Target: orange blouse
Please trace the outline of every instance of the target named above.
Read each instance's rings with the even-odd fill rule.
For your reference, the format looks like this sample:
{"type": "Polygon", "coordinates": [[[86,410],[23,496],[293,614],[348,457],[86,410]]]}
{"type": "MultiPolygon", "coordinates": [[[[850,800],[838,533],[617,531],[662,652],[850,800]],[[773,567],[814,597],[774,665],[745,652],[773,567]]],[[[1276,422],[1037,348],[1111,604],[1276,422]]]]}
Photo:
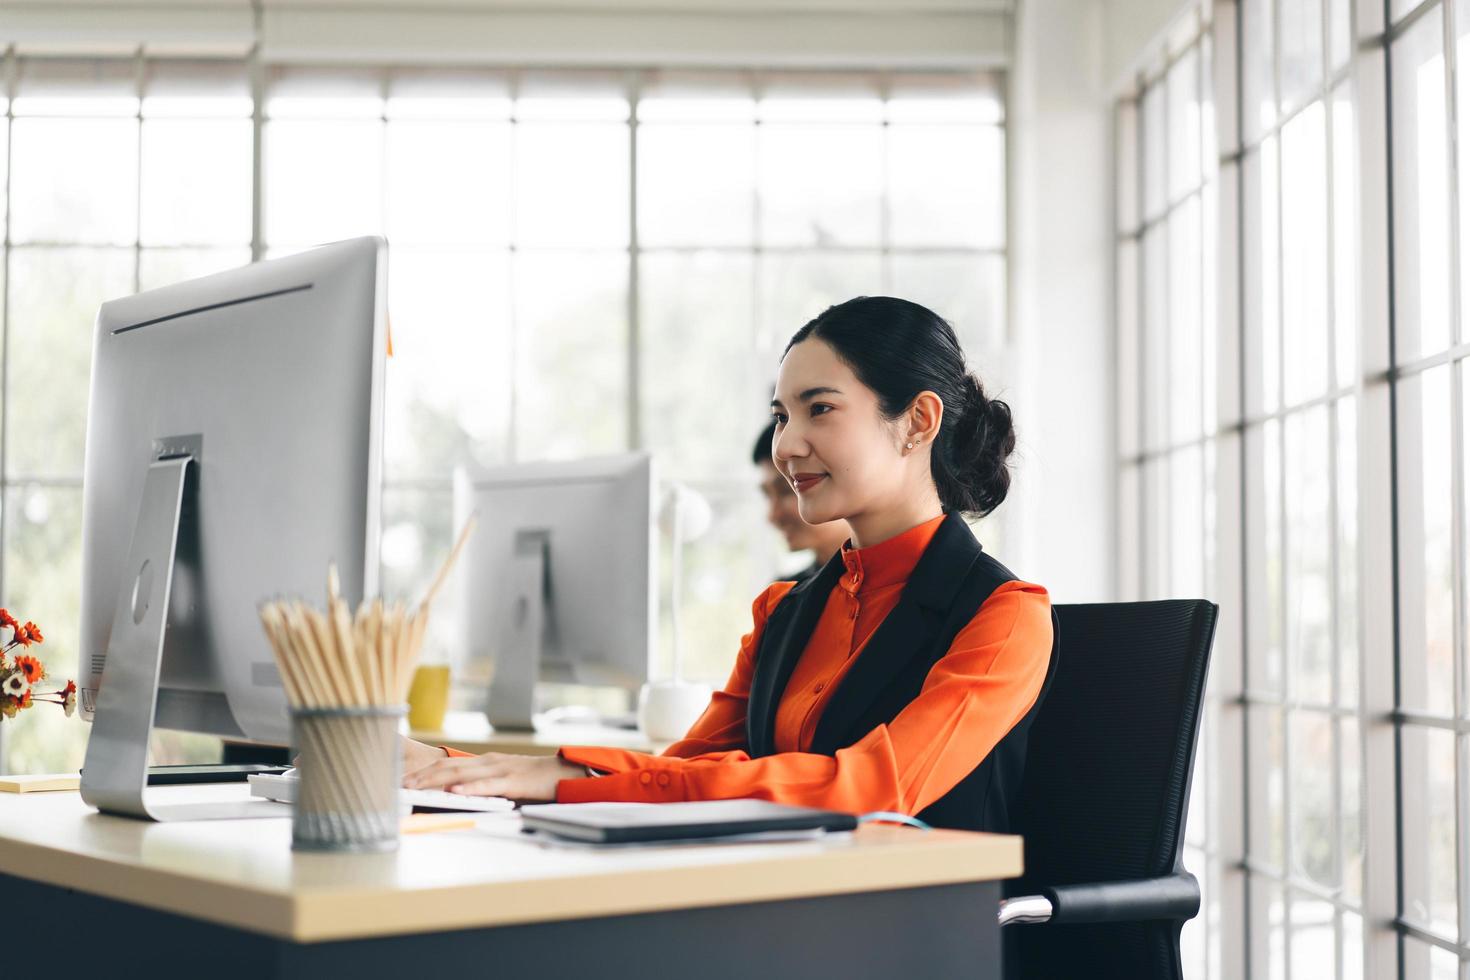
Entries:
{"type": "Polygon", "coordinates": [[[827,702],[882,621],[897,604],[905,582],[943,520],[941,516],[869,548],[842,550],[846,570],[831,593],[808,644],[790,677],[776,711],[774,755],[752,759],[744,749],[747,702],[756,653],[768,617],[795,583],[775,582],[754,601],[754,629],[743,638],[732,675],[685,737],[658,756],[613,748],[566,746],[559,753],[565,760],[607,773],[599,777],[562,780],[557,787],[558,802],[619,801],[655,802],[753,797],[858,813],[882,810],[916,814],[940,798],[967,776],[1026,713],[1039,694],[1050,659],[1052,632],[1049,597],[1043,587],[1014,580],[995,589],[930,671],[919,695],[891,721],[830,757],[808,751],[827,702]]]}

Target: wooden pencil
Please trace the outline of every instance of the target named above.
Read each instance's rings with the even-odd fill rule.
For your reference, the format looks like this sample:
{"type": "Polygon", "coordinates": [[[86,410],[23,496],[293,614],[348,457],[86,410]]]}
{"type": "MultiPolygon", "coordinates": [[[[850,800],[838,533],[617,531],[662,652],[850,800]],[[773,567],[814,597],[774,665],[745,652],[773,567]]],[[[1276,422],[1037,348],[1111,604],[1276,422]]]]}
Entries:
{"type": "MultiPolygon", "coordinates": [[[[415,605],[365,598],[353,611],[342,596],[336,564],[328,565],[326,609],[319,610],[299,600],[279,598],[265,602],[257,609],[290,703],[296,709],[348,709],[403,705],[426,637],[432,604],[442,589],[476,524],[472,515],[421,600],[415,605]]],[[[301,749],[313,759],[319,803],[326,810],[316,816],[336,826],[336,832],[362,837],[373,833],[378,811],[392,805],[396,822],[396,795],[383,793],[368,784],[369,760],[396,750],[396,735],[386,736],[380,719],[347,715],[340,726],[318,716],[300,725],[301,749]]]]}

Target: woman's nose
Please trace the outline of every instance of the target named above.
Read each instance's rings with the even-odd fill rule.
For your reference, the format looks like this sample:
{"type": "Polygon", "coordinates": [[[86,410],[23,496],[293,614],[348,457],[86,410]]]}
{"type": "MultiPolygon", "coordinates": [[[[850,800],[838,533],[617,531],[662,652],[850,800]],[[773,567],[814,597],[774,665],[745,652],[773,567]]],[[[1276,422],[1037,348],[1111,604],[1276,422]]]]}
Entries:
{"type": "Polygon", "coordinates": [[[802,442],[799,433],[795,432],[792,426],[788,423],[776,437],[773,443],[772,452],[773,457],[778,460],[787,460],[800,455],[800,449],[802,442]]]}

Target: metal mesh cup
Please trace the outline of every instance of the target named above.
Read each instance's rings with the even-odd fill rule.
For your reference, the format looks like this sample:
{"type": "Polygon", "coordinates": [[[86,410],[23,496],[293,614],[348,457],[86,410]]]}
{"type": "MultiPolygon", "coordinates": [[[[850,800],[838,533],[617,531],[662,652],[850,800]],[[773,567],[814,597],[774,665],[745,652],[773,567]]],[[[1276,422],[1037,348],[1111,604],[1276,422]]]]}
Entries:
{"type": "Polygon", "coordinates": [[[346,708],[296,708],[291,711],[294,744],[298,747],[297,773],[299,780],[293,814],[293,850],[379,852],[396,850],[399,840],[399,789],[402,779],[402,752],[399,744],[398,723],[407,709],[401,705],[346,708]]]}

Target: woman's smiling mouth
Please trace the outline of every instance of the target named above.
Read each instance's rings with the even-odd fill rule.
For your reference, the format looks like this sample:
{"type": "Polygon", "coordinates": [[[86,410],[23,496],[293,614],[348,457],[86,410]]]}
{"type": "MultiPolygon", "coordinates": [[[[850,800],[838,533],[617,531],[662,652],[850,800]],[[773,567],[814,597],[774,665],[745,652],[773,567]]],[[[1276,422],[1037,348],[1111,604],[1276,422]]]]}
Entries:
{"type": "Polygon", "coordinates": [[[827,474],[823,473],[798,473],[793,475],[791,480],[794,490],[799,494],[808,491],[826,478],[827,474]]]}

